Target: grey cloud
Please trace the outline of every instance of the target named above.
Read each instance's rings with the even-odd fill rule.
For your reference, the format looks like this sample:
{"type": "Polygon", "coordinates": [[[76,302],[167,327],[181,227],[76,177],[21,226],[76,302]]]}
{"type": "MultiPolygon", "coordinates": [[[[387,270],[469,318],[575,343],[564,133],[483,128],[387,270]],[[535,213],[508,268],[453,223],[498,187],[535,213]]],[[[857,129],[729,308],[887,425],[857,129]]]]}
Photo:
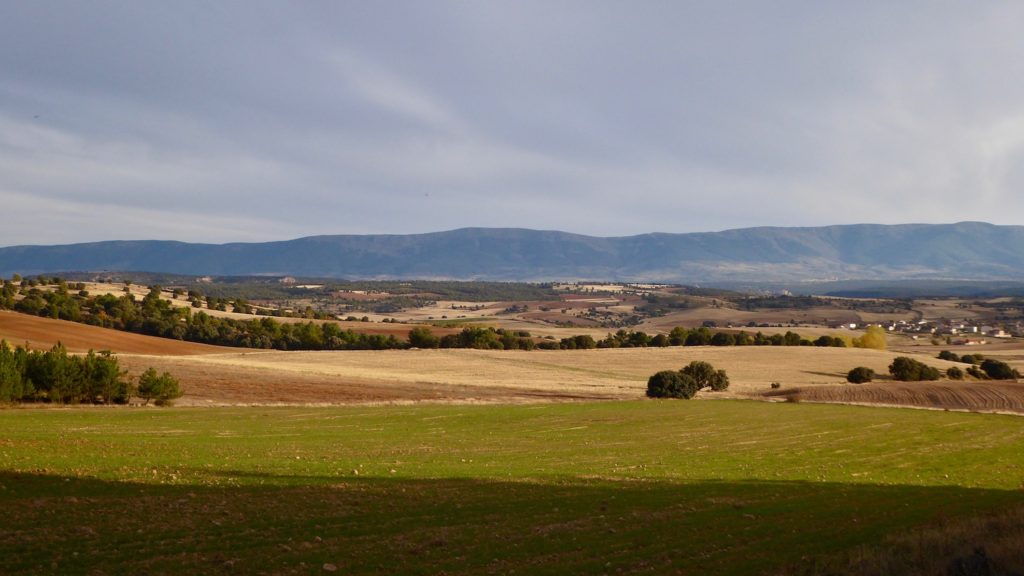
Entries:
{"type": "Polygon", "coordinates": [[[419,232],[467,226],[516,226],[608,235],[772,225],[979,220],[1019,224],[1024,214],[1024,52],[1015,26],[1024,16],[1024,7],[1014,2],[943,3],[679,2],[395,2],[391,3],[281,2],[34,2],[7,4],[0,19],[0,191],[4,203],[0,245],[152,237],[213,241],[276,239],[322,233],[419,232]]]}

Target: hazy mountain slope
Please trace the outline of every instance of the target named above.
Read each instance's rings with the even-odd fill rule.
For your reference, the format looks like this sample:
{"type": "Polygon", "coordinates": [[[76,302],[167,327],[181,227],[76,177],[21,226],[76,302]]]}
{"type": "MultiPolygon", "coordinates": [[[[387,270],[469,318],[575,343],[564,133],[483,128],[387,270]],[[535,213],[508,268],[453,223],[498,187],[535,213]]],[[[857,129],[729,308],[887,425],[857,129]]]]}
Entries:
{"type": "Polygon", "coordinates": [[[628,237],[604,238],[549,231],[474,228],[417,235],[353,235],[319,236],[267,243],[195,244],[165,241],[116,241],[58,246],[21,246],[0,248],[0,275],[68,271],[144,271],[207,275],[283,275],[362,278],[405,277],[516,280],[600,279],[696,282],[716,280],[764,281],[844,278],[921,278],[1024,279],[1024,227],[965,222],[947,225],[856,225],[809,228],[752,228],[710,233],[674,234],[655,233],[628,237]]]}

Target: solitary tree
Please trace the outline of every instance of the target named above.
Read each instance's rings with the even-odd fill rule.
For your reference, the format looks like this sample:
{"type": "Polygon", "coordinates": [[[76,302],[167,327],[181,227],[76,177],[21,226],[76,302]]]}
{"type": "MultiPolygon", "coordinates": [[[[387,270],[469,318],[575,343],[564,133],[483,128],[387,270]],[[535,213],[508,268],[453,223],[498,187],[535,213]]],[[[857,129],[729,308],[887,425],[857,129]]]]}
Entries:
{"type": "Polygon", "coordinates": [[[911,381],[938,380],[940,376],[939,370],[909,357],[902,356],[894,359],[892,364],[889,367],[889,371],[892,375],[894,379],[901,381],[911,381]]]}
{"type": "Polygon", "coordinates": [[[862,367],[857,367],[850,370],[847,375],[847,381],[855,384],[871,382],[875,375],[874,371],[870,368],[861,366],[862,367]]]}
{"type": "Polygon", "coordinates": [[[853,347],[882,350],[886,349],[886,334],[884,329],[879,326],[869,326],[863,336],[853,339],[853,347]]]}
{"type": "Polygon", "coordinates": [[[181,397],[183,393],[180,388],[178,380],[166,372],[158,375],[155,369],[151,367],[146,370],[139,378],[137,393],[139,397],[143,398],[146,405],[152,398],[158,406],[169,405],[173,399],[181,397]]]}
{"type": "Polygon", "coordinates": [[[697,384],[692,377],[680,373],[676,371],[667,370],[661,371],[651,376],[648,381],[646,395],[653,398],[680,398],[687,399],[692,398],[698,389],[697,384]]]}

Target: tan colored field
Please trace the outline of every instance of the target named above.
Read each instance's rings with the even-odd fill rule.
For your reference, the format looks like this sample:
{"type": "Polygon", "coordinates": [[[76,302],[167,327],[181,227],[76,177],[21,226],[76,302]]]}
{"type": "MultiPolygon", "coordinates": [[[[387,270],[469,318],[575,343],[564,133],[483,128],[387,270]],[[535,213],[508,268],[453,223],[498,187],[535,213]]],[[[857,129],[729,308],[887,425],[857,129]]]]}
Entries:
{"type": "Polygon", "coordinates": [[[503,311],[509,304],[497,302],[447,301],[438,301],[433,305],[410,309],[396,313],[394,317],[400,320],[425,321],[432,320],[441,320],[443,315],[450,319],[471,319],[492,316],[503,311]],[[473,310],[479,306],[480,310],[473,310]]]}
{"type": "MultiPolygon", "coordinates": [[[[186,405],[263,404],[327,404],[409,402],[495,403],[639,398],[644,395],[647,377],[660,370],[677,369],[694,360],[705,360],[729,372],[732,384],[728,393],[700,393],[701,397],[765,398],[771,394],[770,383],[779,382],[783,387],[775,395],[799,394],[804,401],[888,404],[943,408],[1024,412],[1024,385],[1004,382],[949,382],[908,384],[885,381],[867,385],[845,384],[845,373],[854,366],[867,366],[884,375],[893,357],[906,352],[807,347],[690,347],[548,351],[421,350],[318,352],[247,351],[144,336],[56,320],[0,311],[0,337],[14,343],[28,342],[33,348],[48,348],[60,339],[71,351],[110,349],[118,353],[123,365],[134,375],[151,366],[178,376],[187,395],[179,402],[186,405]]],[[[1024,370],[1024,348],[1006,345],[986,352],[1024,370]]],[[[935,359],[933,347],[923,347],[918,358],[942,370],[956,364],[935,359]]]]}
{"type": "Polygon", "coordinates": [[[965,308],[961,306],[961,301],[957,300],[949,300],[940,299],[936,300],[916,300],[913,307],[922,314],[922,319],[930,321],[938,321],[944,319],[969,319],[976,320],[993,316],[993,311],[978,307],[965,308]]]}
{"type": "Polygon", "coordinates": [[[71,322],[38,317],[9,311],[0,311],[0,339],[5,339],[13,345],[29,344],[34,349],[48,349],[59,341],[71,352],[85,352],[89,350],[108,350],[120,353],[184,356],[186,355],[213,354],[235,351],[235,349],[167,339],[122,332],[71,322]]]}
{"type": "MultiPolygon", "coordinates": [[[[644,395],[647,378],[657,370],[678,369],[693,360],[704,360],[728,371],[732,384],[728,393],[701,393],[707,397],[761,397],[773,381],[782,383],[784,389],[844,385],[846,371],[861,364],[884,374],[895,353],[855,349],[752,347],[733,348],[701,347],[689,348],[606,349],[579,351],[500,351],[452,350],[312,352],[247,352],[183,358],[123,355],[122,359],[131,369],[153,366],[179,375],[187,392],[182,402],[191,404],[250,403],[320,403],[383,402],[421,400],[455,402],[517,402],[557,400],[640,398],[644,395]]],[[[952,363],[927,360],[930,364],[944,368],[952,363]]]]}

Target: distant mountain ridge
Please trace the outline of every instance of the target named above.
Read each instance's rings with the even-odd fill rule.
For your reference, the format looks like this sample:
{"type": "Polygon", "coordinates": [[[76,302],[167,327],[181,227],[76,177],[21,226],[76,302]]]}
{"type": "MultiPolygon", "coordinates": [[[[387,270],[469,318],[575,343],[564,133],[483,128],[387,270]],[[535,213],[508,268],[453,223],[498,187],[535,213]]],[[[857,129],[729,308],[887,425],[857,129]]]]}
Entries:
{"type": "Polygon", "coordinates": [[[1006,226],[975,222],[951,224],[845,225],[818,227],[761,227],[702,233],[654,233],[623,237],[596,237],[553,231],[500,228],[468,228],[436,233],[401,235],[330,235],[260,243],[197,244],[173,241],[116,241],[50,246],[17,246],[0,248],[0,276],[27,275],[75,271],[138,271],[217,276],[270,275],[362,279],[466,279],[520,281],[578,280],[645,281],[694,283],[718,281],[786,281],[931,278],[990,280],[1024,280],[1024,226],[1006,226]]]}

